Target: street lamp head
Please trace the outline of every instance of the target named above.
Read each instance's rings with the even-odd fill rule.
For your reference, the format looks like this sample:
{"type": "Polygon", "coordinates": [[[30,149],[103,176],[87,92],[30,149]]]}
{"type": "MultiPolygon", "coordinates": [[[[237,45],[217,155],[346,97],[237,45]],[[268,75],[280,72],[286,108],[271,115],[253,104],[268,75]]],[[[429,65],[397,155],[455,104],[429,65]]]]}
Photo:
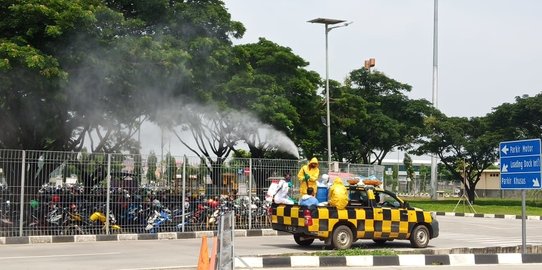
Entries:
{"type": "MultiPolygon", "coordinates": [[[[351,22],[348,22],[338,25],[330,27],[328,27],[328,31],[332,31],[331,30],[336,28],[345,27],[353,23],[353,21],[349,21],[351,22]]],[[[326,23],[326,27],[328,26],[326,23]]]]}
{"type": "Polygon", "coordinates": [[[318,18],[314,19],[307,22],[313,23],[317,23],[331,25],[341,23],[346,21],[344,20],[333,19],[325,18],[318,18]]]}

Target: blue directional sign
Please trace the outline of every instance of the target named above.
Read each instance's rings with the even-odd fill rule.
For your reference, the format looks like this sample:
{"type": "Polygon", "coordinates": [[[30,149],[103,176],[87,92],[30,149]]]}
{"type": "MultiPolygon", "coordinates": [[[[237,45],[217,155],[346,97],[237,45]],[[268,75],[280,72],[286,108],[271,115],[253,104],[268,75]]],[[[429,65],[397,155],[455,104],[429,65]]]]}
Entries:
{"type": "Polygon", "coordinates": [[[501,156],[501,173],[522,173],[527,172],[540,171],[540,155],[536,156],[524,156],[520,157],[502,158],[501,156]]]}
{"type": "Polygon", "coordinates": [[[531,140],[525,140],[501,142],[499,146],[500,157],[501,185],[501,189],[540,189],[542,180],[541,161],[541,139],[533,139],[531,140]]]}

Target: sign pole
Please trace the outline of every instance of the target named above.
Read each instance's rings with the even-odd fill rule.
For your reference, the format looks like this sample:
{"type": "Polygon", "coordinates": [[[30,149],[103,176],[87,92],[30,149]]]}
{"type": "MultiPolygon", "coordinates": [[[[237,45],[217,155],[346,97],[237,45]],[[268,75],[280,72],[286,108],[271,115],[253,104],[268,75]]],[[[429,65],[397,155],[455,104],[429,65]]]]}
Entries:
{"type": "Polygon", "coordinates": [[[524,189],[522,189],[522,233],[522,244],[521,253],[524,254],[526,253],[526,190],[524,189]]]}

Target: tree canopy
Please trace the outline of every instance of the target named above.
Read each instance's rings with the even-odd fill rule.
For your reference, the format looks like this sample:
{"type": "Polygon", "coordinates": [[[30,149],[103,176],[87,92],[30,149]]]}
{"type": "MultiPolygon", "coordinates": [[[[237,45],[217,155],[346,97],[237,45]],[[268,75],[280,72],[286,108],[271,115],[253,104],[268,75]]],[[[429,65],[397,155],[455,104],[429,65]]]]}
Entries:
{"type": "Polygon", "coordinates": [[[447,117],[443,115],[436,115],[428,118],[426,122],[430,133],[425,137],[421,137],[417,142],[421,145],[416,149],[415,153],[420,154],[436,154],[449,172],[462,181],[468,196],[470,202],[474,202],[476,185],[479,181],[483,171],[495,163],[498,157],[497,151],[499,139],[499,134],[492,129],[485,117],[474,117],[470,118],[454,117],[447,117]]]}
{"type": "Polygon", "coordinates": [[[333,150],[339,160],[343,159],[355,163],[381,163],[385,156],[394,149],[409,149],[414,140],[424,134],[424,120],[432,113],[433,108],[427,100],[412,100],[405,95],[411,90],[410,86],[387,77],[384,73],[377,71],[369,72],[366,68],[361,69],[352,71],[346,82],[345,86],[331,92],[331,109],[334,113],[332,123],[339,123],[332,129],[334,136],[335,146],[333,150]]]}
{"type": "Polygon", "coordinates": [[[88,137],[98,139],[91,151],[120,151],[133,144],[132,136],[146,118],[157,120],[156,108],[173,98],[205,100],[210,87],[214,87],[217,78],[223,78],[229,64],[230,38],[243,36],[244,28],[241,23],[232,21],[221,1],[146,1],[142,3],[135,1],[52,0],[48,1],[0,1],[0,12],[3,18],[0,24],[0,78],[3,82],[0,87],[0,118],[7,127],[0,132],[0,145],[5,148],[23,149],[78,150],[85,144],[84,139],[88,137]]]}
{"type": "MultiPolygon", "coordinates": [[[[216,95],[216,100],[222,101],[230,107],[239,108],[250,111],[263,122],[284,133],[295,141],[299,141],[299,146],[309,155],[316,151],[302,140],[314,139],[314,130],[319,127],[312,124],[319,119],[321,98],[316,92],[321,81],[319,75],[312,71],[306,70],[307,62],[292,52],[290,48],[283,47],[261,37],[258,43],[252,44],[238,45],[233,49],[238,63],[232,67],[232,79],[226,83],[224,90],[216,95]]],[[[265,143],[258,138],[256,129],[250,132],[245,131],[241,138],[247,143],[254,157],[266,157],[265,143]]]]}

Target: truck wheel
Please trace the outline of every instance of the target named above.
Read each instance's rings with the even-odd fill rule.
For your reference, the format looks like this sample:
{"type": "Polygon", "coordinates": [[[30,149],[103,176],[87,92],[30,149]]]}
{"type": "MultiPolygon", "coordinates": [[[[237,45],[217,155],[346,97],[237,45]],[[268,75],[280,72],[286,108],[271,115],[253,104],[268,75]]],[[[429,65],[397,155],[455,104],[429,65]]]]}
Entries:
{"type": "Polygon", "coordinates": [[[351,230],[348,226],[342,225],[340,226],[339,226],[333,230],[332,239],[332,244],[335,249],[349,249],[354,241],[353,236],[353,234],[351,230]]]}
{"type": "Polygon", "coordinates": [[[410,236],[410,242],[412,247],[417,248],[423,248],[427,247],[428,243],[429,243],[430,235],[428,228],[424,225],[417,225],[413,230],[410,236]]]}
{"type": "Polygon", "coordinates": [[[314,239],[302,239],[301,235],[296,235],[298,234],[294,235],[294,239],[297,244],[301,246],[310,246],[314,241],[314,239]]]}

